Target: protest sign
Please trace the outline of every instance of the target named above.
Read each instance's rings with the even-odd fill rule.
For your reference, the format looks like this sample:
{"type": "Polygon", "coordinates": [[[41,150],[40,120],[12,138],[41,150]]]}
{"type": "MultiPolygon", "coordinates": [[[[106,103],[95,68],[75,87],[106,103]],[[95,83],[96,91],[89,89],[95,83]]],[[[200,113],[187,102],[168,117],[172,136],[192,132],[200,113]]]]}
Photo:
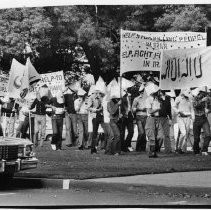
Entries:
{"type": "Polygon", "coordinates": [[[4,96],[8,91],[8,84],[9,78],[9,74],[6,74],[1,71],[0,72],[0,96],[4,96]]]}
{"type": "Polygon", "coordinates": [[[63,91],[65,88],[65,81],[63,71],[59,71],[50,73],[42,74],[41,75],[41,80],[34,86],[32,91],[38,91],[40,87],[44,85],[45,84],[47,85],[53,96],[55,96],[58,91],[59,90],[63,91]]]}
{"type": "Polygon", "coordinates": [[[210,72],[211,60],[211,47],[206,47],[208,48],[186,49],[172,50],[168,51],[164,51],[162,65],[161,76],[160,87],[165,90],[186,88],[206,86],[210,86],[211,70],[210,72]]]}
{"type": "Polygon", "coordinates": [[[207,37],[207,33],[189,32],[147,32],[131,31],[121,30],[121,36],[120,69],[120,73],[121,75],[126,72],[131,71],[160,71],[162,62],[162,56],[163,50],[184,49],[206,47],[207,37]]]}

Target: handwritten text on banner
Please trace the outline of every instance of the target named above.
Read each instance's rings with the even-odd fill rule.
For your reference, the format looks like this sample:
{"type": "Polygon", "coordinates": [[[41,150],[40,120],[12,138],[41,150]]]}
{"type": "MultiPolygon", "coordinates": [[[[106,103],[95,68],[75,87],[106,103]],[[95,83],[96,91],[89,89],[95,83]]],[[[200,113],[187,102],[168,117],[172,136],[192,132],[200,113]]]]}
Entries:
{"type": "Polygon", "coordinates": [[[163,50],[182,49],[197,48],[202,47],[206,47],[207,37],[206,33],[190,32],[147,32],[129,31],[121,30],[121,54],[120,58],[121,66],[121,74],[130,71],[160,71],[161,67],[162,57],[163,50]]]}
{"type": "Polygon", "coordinates": [[[190,49],[183,50],[185,49],[179,50],[165,51],[163,55],[162,69],[161,74],[161,81],[160,85],[162,89],[171,89],[176,88],[180,89],[183,88],[198,87],[206,85],[210,87],[211,70],[210,72],[211,60],[211,46],[206,48],[190,49]]]}
{"type": "Polygon", "coordinates": [[[53,96],[57,95],[56,94],[59,90],[63,91],[65,87],[65,81],[63,71],[58,71],[56,72],[44,74],[41,74],[41,79],[36,85],[34,88],[34,91],[36,91],[42,86],[45,84],[48,86],[53,96]]]}

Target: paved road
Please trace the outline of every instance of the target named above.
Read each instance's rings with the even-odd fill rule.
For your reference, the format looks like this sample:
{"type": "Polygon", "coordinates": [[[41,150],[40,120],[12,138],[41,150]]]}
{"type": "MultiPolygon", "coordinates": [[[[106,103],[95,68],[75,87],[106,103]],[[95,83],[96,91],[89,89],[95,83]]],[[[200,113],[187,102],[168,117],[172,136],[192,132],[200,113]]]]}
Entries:
{"type": "Polygon", "coordinates": [[[143,184],[150,185],[162,186],[173,187],[201,187],[210,188],[211,191],[211,171],[199,171],[197,172],[188,172],[170,173],[160,174],[142,175],[132,176],[122,177],[106,178],[90,179],[87,181],[93,182],[114,183],[122,183],[126,184],[143,185],[143,184]]]}
{"type": "Polygon", "coordinates": [[[0,191],[0,206],[56,206],[81,206],[81,207],[89,205],[96,206],[109,206],[114,205],[119,207],[130,206],[135,206],[156,205],[211,205],[210,193],[210,189],[201,189],[197,188],[190,191],[186,188],[170,188],[158,186],[135,186],[132,184],[128,184],[102,183],[86,181],[77,181],[71,180],[69,190],[59,189],[53,186],[55,188],[45,188],[34,181],[21,182],[15,179],[11,184],[0,191]]]}

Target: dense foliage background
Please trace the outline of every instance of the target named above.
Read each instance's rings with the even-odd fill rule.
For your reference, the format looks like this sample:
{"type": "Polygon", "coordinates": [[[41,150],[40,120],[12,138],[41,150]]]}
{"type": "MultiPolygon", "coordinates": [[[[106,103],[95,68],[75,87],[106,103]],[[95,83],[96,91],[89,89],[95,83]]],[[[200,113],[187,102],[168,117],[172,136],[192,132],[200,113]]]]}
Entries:
{"type": "Polygon", "coordinates": [[[119,75],[119,59],[120,35],[119,37],[120,28],[129,30],[148,31],[191,31],[204,32],[209,23],[210,18],[210,5],[147,5],[119,6],[111,5],[103,6],[82,5],[78,6],[53,7],[35,8],[28,8],[6,9],[0,11],[0,67],[5,71],[9,71],[12,59],[15,57],[20,63],[25,63],[27,54],[30,56],[35,67],[39,73],[51,72],[61,70],[65,72],[71,71],[73,77],[78,77],[85,72],[93,74],[96,80],[101,75],[107,82],[119,75]],[[25,49],[27,41],[33,52],[29,52],[25,49]]]}

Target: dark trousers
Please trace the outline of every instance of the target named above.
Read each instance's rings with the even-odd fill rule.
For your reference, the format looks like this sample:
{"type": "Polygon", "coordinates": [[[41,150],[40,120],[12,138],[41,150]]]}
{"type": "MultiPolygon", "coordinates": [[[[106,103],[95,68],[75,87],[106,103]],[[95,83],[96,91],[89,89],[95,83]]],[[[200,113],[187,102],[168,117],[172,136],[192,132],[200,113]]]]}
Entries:
{"type": "Polygon", "coordinates": [[[207,152],[211,137],[210,128],[210,126],[206,116],[204,115],[202,116],[195,116],[195,120],[193,124],[193,128],[194,142],[193,149],[195,154],[199,153],[200,151],[199,145],[200,141],[200,139],[201,129],[203,128],[205,139],[204,138],[204,143],[202,148],[202,152],[207,152]]]}
{"type": "Polygon", "coordinates": [[[97,145],[97,142],[98,130],[100,123],[103,128],[103,115],[98,114],[95,116],[97,117],[92,119],[93,129],[92,140],[91,145],[91,149],[95,149],[97,145]]]}
{"type": "Polygon", "coordinates": [[[26,139],[24,138],[28,137],[27,130],[28,132],[29,124],[29,118],[27,115],[22,123],[21,121],[16,131],[16,137],[22,138],[26,139]]]}
{"type": "Polygon", "coordinates": [[[120,135],[120,131],[119,127],[120,127],[118,122],[116,121],[118,120],[112,120],[111,118],[110,122],[110,126],[112,130],[114,138],[114,141],[112,143],[113,153],[119,153],[120,155],[121,149],[121,144],[120,135]]]}
{"type": "Polygon", "coordinates": [[[133,136],[134,132],[133,117],[130,111],[128,117],[122,117],[121,122],[120,134],[121,142],[121,148],[123,152],[127,147],[131,147],[131,143],[133,136]],[[125,131],[127,127],[128,134],[125,140],[125,131]]]}
{"type": "Polygon", "coordinates": [[[3,136],[3,131],[1,123],[0,126],[0,136],[3,136]]]}
{"type": "Polygon", "coordinates": [[[136,151],[145,151],[146,149],[146,139],[145,128],[147,116],[141,116],[137,115],[136,117],[136,121],[138,130],[138,136],[136,146],[136,151]]]}
{"type": "Polygon", "coordinates": [[[63,117],[61,116],[57,116],[56,118],[52,118],[52,125],[53,133],[52,140],[51,144],[55,144],[56,145],[56,149],[61,149],[62,145],[62,139],[63,123],[63,117]]]}
{"type": "Polygon", "coordinates": [[[106,132],[105,139],[106,144],[105,147],[105,153],[108,154],[113,154],[115,153],[114,138],[113,132],[111,127],[110,124],[111,123],[104,123],[104,130],[106,131],[105,134],[106,132]]]}
{"type": "Polygon", "coordinates": [[[88,140],[88,115],[86,114],[78,114],[78,128],[79,132],[78,143],[79,148],[80,146],[84,147],[88,140]]]}

